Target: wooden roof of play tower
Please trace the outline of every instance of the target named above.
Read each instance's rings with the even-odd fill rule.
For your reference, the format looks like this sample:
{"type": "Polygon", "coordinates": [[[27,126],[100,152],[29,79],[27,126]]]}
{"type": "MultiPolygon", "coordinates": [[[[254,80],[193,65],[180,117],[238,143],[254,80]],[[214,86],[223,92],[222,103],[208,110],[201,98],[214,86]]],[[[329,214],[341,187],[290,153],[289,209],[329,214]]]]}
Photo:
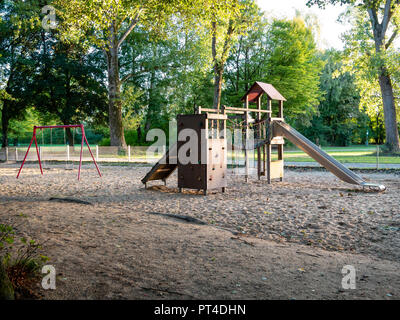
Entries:
{"type": "Polygon", "coordinates": [[[248,102],[250,103],[256,101],[262,94],[266,94],[271,100],[286,101],[287,101],[278,91],[273,85],[261,82],[255,82],[253,85],[242,99],[242,101],[245,101],[247,96],[248,98],[248,102]]]}

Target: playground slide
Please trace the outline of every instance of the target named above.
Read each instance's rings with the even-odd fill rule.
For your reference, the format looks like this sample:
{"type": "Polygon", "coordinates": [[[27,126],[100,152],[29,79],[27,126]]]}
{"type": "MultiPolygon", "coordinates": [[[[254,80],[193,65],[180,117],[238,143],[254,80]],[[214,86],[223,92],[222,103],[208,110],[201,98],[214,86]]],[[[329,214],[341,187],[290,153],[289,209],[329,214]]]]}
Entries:
{"type": "Polygon", "coordinates": [[[386,190],[386,186],[368,183],[360,177],[322,150],[308,139],[301,134],[286,123],[282,121],[273,121],[273,133],[274,137],[278,136],[282,136],[289,140],[332,173],[340,179],[348,183],[382,191],[386,190]]]}
{"type": "Polygon", "coordinates": [[[177,144],[175,144],[169,148],[165,155],[157,162],[146,176],[142,179],[142,183],[147,185],[148,181],[162,180],[165,182],[168,177],[176,170],[177,166],[177,144]]]}

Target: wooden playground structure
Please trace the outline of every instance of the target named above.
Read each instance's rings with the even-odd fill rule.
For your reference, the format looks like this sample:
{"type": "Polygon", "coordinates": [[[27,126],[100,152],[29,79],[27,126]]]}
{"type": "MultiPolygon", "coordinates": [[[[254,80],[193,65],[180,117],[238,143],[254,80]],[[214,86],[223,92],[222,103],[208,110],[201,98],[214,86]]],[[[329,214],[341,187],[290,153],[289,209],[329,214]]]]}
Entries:
{"type": "MultiPolygon", "coordinates": [[[[221,110],[199,108],[198,113],[221,113],[228,118],[238,118],[243,120],[239,127],[243,134],[243,142],[240,147],[244,150],[245,164],[245,178],[247,183],[249,175],[249,153],[256,149],[257,153],[257,176],[260,181],[262,176],[266,176],[269,185],[273,179],[279,179],[283,182],[284,174],[284,140],[282,136],[274,136],[272,129],[272,125],[274,121],[284,121],[284,115],[283,111],[285,98],[270,84],[259,82],[255,82],[242,99],[244,103],[244,108],[239,108],[222,106],[221,110]],[[279,103],[277,117],[273,116],[272,104],[274,100],[279,103]],[[278,160],[272,161],[272,148],[276,145],[278,152],[278,160]],[[265,94],[267,101],[266,108],[263,108],[262,99],[265,94]],[[251,107],[251,103],[255,103],[255,108],[251,107]],[[253,136],[249,135],[252,129],[253,136]]],[[[232,147],[233,151],[237,145],[232,147]]],[[[216,131],[220,130],[217,126],[216,131]]],[[[226,119],[224,124],[226,127],[226,119]]]]}
{"type": "Polygon", "coordinates": [[[192,189],[203,190],[205,196],[207,191],[213,189],[220,189],[225,192],[227,185],[227,165],[228,139],[227,135],[228,121],[235,124],[228,129],[239,130],[239,144],[236,140],[230,147],[234,151],[236,147],[244,151],[245,179],[248,183],[249,175],[249,159],[250,152],[257,151],[257,175],[259,180],[265,176],[269,185],[275,179],[284,180],[284,138],[289,140],[340,179],[348,183],[379,191],[384,191],[386,186],[368,183],[322,150],[309,140],[287,124],[284,120],[284,103],[286,99],[270,84],[259,82],[255,82],[242,99],[244,104],[243,108],[223,106],[219,109],[198,108],[196,114],[190,115],[181,115],[177,117],[178,131],[178,142],[170,148],[162,158],[141,181],[147,189],[149,181],[162,180],[166,185],[166,181],[177,168],[179,193],[184,189],[192,189]],[[185,135],[186,130],[190,130],[198,137],[197,144],[187,147],[191,135],[185,135]],[[277,147],[278,153],[278,160],[272,161],[272,147],[277,147]],[[273,105],[274,101],[278,104],[275,118],[273,105]],[[189,157],[195,152],[189,163],[184,160],[185,156],[189,157]],[[263,109],[263,97],[266,97],[266,105],[263,109]]]}

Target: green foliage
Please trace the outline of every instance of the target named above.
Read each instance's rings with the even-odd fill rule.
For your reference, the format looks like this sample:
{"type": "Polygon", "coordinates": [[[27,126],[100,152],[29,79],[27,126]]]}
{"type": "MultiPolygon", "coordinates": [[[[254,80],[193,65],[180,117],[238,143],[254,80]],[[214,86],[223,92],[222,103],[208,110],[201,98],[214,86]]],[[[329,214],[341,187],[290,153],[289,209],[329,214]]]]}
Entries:
{"type": "MultiPolygon", "coordinates": [[[[119,71],[115,92],[117,111],[121,112],[125,141],[130,145],[144,144],[147,131],[154,128],[163,129],[168,135],[169,123],[177,114],[192,113],[199,106],[211,108],[215,102],[216,75],[222,74],[222,105],[242,106],[240,99],[256,80],[271,83],[289,100],[285,104],[285,119],[319,144],[347,145],[351,143],[365,143],[367,129],[371,142],[381,143],[385,138],[385,126],[378,72],[383,62],[391,76],[395,95],[400,96],[399,50],[392,47],[377,53],[366,9],[371,1],[309,0],[308,5],[355,4],[344,18],[352,22],[352,29],[345,37],[346,49],[344,54],[334,52],[320,53],[316,46],[318,27],[315,16],[298,14],[293,20],[267,18],[252,0],[149,1],[139,0],[99,0],[11,1],[0,2],[0,105],[3,134],[7,133],[9,141],[18,144],[29,142],[33,125],[85,123],[90,144],[110,145],[109,114],[111,93],[107,62],[111,50],[116,48],[119,71]],[[58,29],[45,33],[41,26],[40,6],[51,3],[57,7],[58,29]]],[[[394,31],[399,21],[399,7],[394,5],[389,30],[394,31]]],[[[50,143],[50,132],[44,132],[45,144],[50,143]]],[[[374,3],[384,4],[383,0],[374,3]]]]}
{"type": "Polygon", "coordinates": [[[98,143],[100,147],[101,146],[110,146],[111,143],[110,138],[106,137],[104,138],[98,143]]]}
{"type": "MultiPolygon", "coordinates": [[[[391,47],[387,50],[382,52],[376,52],[375,44],[372,36],[368,30],[370,23],[366,12],[356,8],[347,12],[345,17],[353,27],[344,35],[345,45],[344,59],[345,65],[345,70],[351,72],[355,75],[356,82],[361,94],[360,108],[365,110],[371,118],[376,116],[377,113],[383,113],[382,95],[378,79],[379,69],[384,62],[387,65],[388,73],[394,76],[393,87],[396,96],[400,95],[398,60],[400,56],[400,52],[391,47]]],[[[400,116],[400,109],[398,108],[398,113],[400,116]]]]}
{"type": "Polygon", "coordinates": [[[148,30],[153,31],[153,35],[163,32],[163,28],[173,13],[180,12],[185,13],[194,8],[195,1],[188,1],[180,0],[176,1],[164,0],[126,0],[122,1],[108,0],[55,0],[53,4],[57,7],[57,15],[63,20],[59,27],[61,32],[63,41],[77,43],[83,43],[88,48],[94,45],[98,47],[106,50],[110,48],[110,44],[109,40],[113,31],[120,36],[131,27],[128,25],[136,26],[140,21],[140,25],[148,30]]]}
{"type": "Polygon", "coordinates": [[[293,21],[275,20],[271,26],[268,41],[268,46],[271,52],[267,62],[263,79],[272,84],[282,93],[288,101],[285,104],[285,116],[288,122],[292,122],[307,123],[315,112],[321,93],[319,89],[319,75],[323,66],[322,62],[319,58],[313,34],[312,29],[307,27],[303,19],[296,17],[293,21]]]}
{"type": "Polygon", "coordinates": [[[355,143],[364,143],[366,138],[366,132],[368,128],[368,118],[364,113],[359,110],[360,97],[358,89],[356,85],[354,76],[348,72],[342,73],[341,72],[343,66],[342,62],[343,58],[341,53],[333,50],[326,52],[322,57],[325,62],[325,66],[321,75],[320,82],[320,89],[324,93],[318,108],[318,114],[311,119],[312,126],[308,127],[301,126],[300,128],[306,136],[322,145],[346,146],[355,143]]]}
{"type": "Polygon", "coordinates": [[[241,107],[242,105],[241,99],[254,82],[264,78],[264,67],[267,63],[270,56],[270,51],[268,46],[269,28],[269,21],[264,17],[264,13],[260,11],[255,15],[255,22],[253,26],[246,35],[240,35],[238,41],[234,44],[227,62],[225,76],[225,89],[223,93],[223,103],[230,106],[241,107]]]}
{"type": "Polygon", "coordinates": [[[285,104],[285,118],[292,123],[296,120],[302,123],[308,123],[315,113],[321,94],[319,87],[319,77],[323,64],[318,54],[313,33],[313,27],[307,26],[303,18],[299,17],[292,20],[273,20],[271,24],[262,19],[248,35],[241,37],[236,45],[228,62],[229,70],[227,74],[228,85],[223,102],[239,105],[240,99],[255,81],[262,81],[273,84],[288,100],[285,104]]]}
{"type": "Polygon", "coordinates": [[[9,128],[9,123],[12,119],[19,120],[23,120],[25,115],[24,110],[32,105],[30,99],[32,94],[28,89],[31,78],[35,71],[32,55],[40,39],[40,21],[39,17],[40,7],[37,1],[29,0],[31,1],[2,1],[0,4],[0,10],[2,18],[0,21],[0,83],[0,100],[2,119],[2,129],[3,139],[2,144],[7,146],[7,136],[9,128]]]}
{"type": "Polygon", "coordinates": [[[323,8],[328,3],[334,4],[339,3],[351,4],[347,17],[352,24],[352,28],[345,37],[346,45],[346,55],[348,59],[348,67],[356,73],[358,85],[361,89],[361,107],[367,111],[371,116],[380,112],[381,107],[384,111],[386,138],[386,143],[389,149],[396,152],[400,151],[400,142],[398,128],[398,120],[396,116],[399,112],[399,108],[395,101],[399,91],[397,81],[392,78],[398,76],[398,53],[393,52],[393,44],[400,34],[400,2],[396,0],[367,0],[359,1],[351,0],[347,1],[331,0],[309,0],[308,5],[317,5],[323,8]],[[377,89],[379,83],[380,93],[377,89]]]}
{"type": "Polygon", "coordinates": [[[49,259],[47,256],[41,255],[42,245],[31,239],[29,240],[24,237],[18,237],[14,228],[9,225],[0,224],[0,298],[14,299],[14,290],[18,292],[26,289],[24,287],[29,279],[37,277],[40,273],[41,268],[49,259]]]}
{"type": "Polygon", "coordinates": [[[17,266],[23,271],[27,272],[29,274],[33,274],[39,270],[43,263],[47,262],[49,258],[40,254],[43,246],[32,239],[29,240],[24,237],[17,237],[15,230],[12,226],[0,224],[0,257],[1,261],[7,268],[17,266]]]}
{"type": "MultiPolygon", "coordinates": [[[[125,138],[127,145],[134,146],[140,145],[143,142],[138,139],[138,132],[135,130],[126,130],[125,133],[125,138]]],[[[110,138],[106,137],[105,137],[97,144],[100,146],[110,146],[110,138]]]]}

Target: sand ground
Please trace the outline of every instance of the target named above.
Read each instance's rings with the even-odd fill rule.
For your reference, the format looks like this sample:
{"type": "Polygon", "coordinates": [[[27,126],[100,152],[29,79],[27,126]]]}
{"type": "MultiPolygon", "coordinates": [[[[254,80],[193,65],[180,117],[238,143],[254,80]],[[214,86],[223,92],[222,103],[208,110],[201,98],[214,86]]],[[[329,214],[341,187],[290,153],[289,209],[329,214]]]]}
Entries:
{"type": "Polygon", "coordinates": [[[0,164],[0,222],[18,225],[18,233],[45,243],[43,250],[57,270],[57,289],[53,291],[40,291],[45,299],[400,299],[400,176],[395,174],[360,174],[368,180],[385,184],[389,189],[383,193],[362,192],[360,188],[343,183],[329,173],[309,171],[287,171],[285,181],[269,185],[254,178],[246,185],[242,176],[230,175],[227,193],[213,193],[206,197],[192,191],[177,193],[176,176],[172,176],[166,188],[157,183],[149,190],[145,190],[140,180],[150,168],[135,166],[102,166],[103,178],[99,178],[92,166],[84,166],[81,182],[76,181],[77,171],[66,171],[63,166],[54,166],[41,177],[35,165],[28,165],[19,180],[15,179],[18,166],[14,164],[0,164]],[[353,264],[357,272],[356,290],[342,289],[342,267],[353,264]],[[55,197],[81,199],[91,204],[68,203],[48,200],[55,197]],[[179,215],[197,219],[189,222],[175,217],[179,215]]]}

